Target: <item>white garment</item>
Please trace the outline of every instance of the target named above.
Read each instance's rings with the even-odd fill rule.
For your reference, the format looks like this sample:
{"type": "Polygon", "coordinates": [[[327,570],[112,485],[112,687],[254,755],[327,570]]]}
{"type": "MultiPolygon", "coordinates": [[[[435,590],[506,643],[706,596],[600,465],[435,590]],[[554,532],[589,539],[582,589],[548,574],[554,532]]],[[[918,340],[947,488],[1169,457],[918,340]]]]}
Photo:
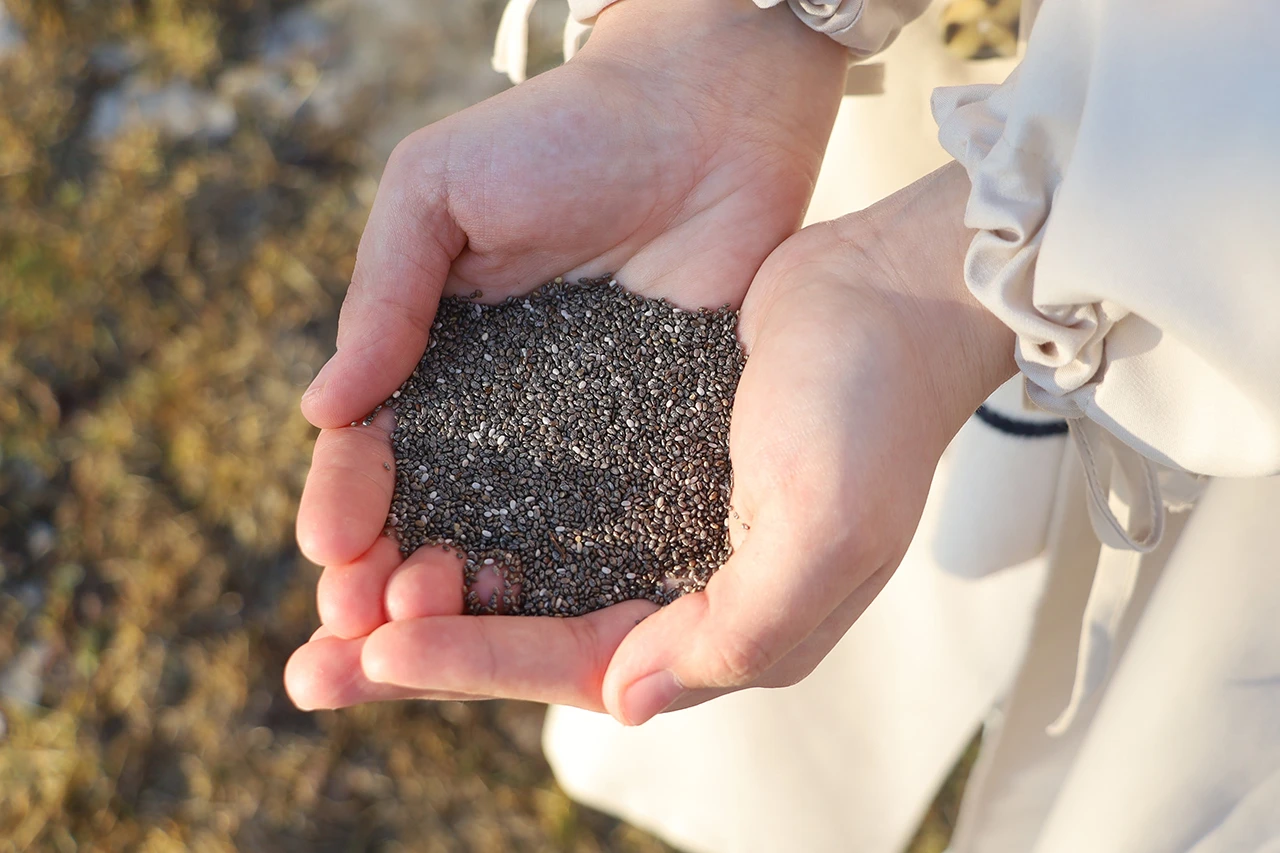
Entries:
{"type": "MultiPolygon", "coordinates": [[[[978,230],[965,271],[973,292],[1015,331],[1027,395],[1044,410],[1076,420],[1076,433],[1106,451],[1082,464],[1061,439],[1016,439],[971,421],[947,453],[916,541],[894,580],[819,669],[796,688],[742,693],[629,730],[582,711],[553,710],[546,733],[547,754],[568,792],[698,851],[890,851],[900,848],[969,730],[996,704],[953,843],[954,853],[1237,853],[1280,849],[1280,635],[1271,626],[1280,605],[1280,563],[1274,548],[1279,497],[1280,436],[1280,61],[1280,4],[1243,0],[1044,0],[1021,70],[1006,85],[943,91],[935,103],[947,149],[967,168],[974,185],[966,222],[978,230]],[[1145,516],[1139,480],[1154,462],[1166,469],[1149,498],[1203,497],[1194,509],[1171,517],[1161,542],[1145,516]],[[1108,512],[1146,554],[1102,547],[1090,531],[1085,479],[1102,473],[1091,510],[1105,535],[1108,512]],[[1041,568],[999,571],[1038,549],[1048,544],[1041,568]],[[1112,451],[1129,480],[1105,477],[1112,451]],[[1076,661],[1082,625],[1091,639],[1076,661]],[[1218,476],[1205,484],[1176,471],[1218,476]]],[[[923,84],[942,48],[909,28],[885,55],[885,95],[848,101],[830,147],[817,202],[840,194],[860,206],[930,169],[946,155],[923,144],[915,117],[932,85],[975,81],[942,74],[923,84]]],[[[989,404],[1005,418],[1045,420],[1019,411],[1009,386],[989,404]]],[[[908,3],[880,0],[878,10],[907,15],[908,3]]]]}
{"type": "Polygon", "coordinates": [[[1280,318],[1280,160],[1276,159],[1280,137],[1280,5],[1259,0],[1223,0],[1213,4],[1151,0],[1050,0],[1044,4],[1021,67],[1004,86],[943,89],[935,97],[943,144],[968,170],[973,186],[965,223],[979,230],[966,260],[966,278],[975,295],[1018,334],[1017,358],[1033,401],[1048,412],[1091,419],[1145,456],[1174,468],[1215,476],[1247,477],[1280,473],[1280,336],[1264,318],[1280,318]]]}
{"type": "Polygon", "coordinates": [[[1051,0],[1043,5],[1022,65],[1003,86],[940,90],[934,98],[944,146],[967,168],[973,186],[965,222],[979,231],[966,260],[966,280],[977,297],[1018,334],[1016,356],[1032,402],[1071,419],[1089,473],[1097,452],[1130,469],[1126,489],[1164,465],[1159,487],[1175,503],[1203,488],[1205,502],[1185,520],[1186,531],[1143,558],[1103,548],[1086,608],[1071,707],[1044,734],[1048,671],[1064,671],[1049,613],[1043,613],[1006,709],[1005,723],[985,754],[953,844],[954,850],[1115,851],[1256,850],[1279,843],[1280,729],[1247,722],[1280,717],[1280,685],[1264,681],[1234,690],[1227,675],[1242,663],[1242,647],[1271,664],[1280,659],[1280,645],[1257,601],[1273,601],[1280,586],[1261,519],[1280,517],[1280,481],[1257,479],[1280,471],[1280,345],[1271,327],[1280,314],[1280,168],[1275,141],[1280,133],[1280,70],[1272,60],[1280,25],[1280,6],[1242,0],[1217,4],[1051,0]],[[1250,591],[1235,612],[1209,606],[1226,584],[1250,591]],[[1190,636],[1197,647],[1189,668],[1174,650],[1190,636]],[[1180,471],[1254,480],[1199,482],[1180,471]],[[1180,585],[1201,587],[1202,600],[1167,591],[1180,585]],[[1234,515],[1218,511],[1226,495],[1240,495],[1234,515]],[[1193,713],[1175,707],[1195,690],[1193,713]],[[1226,734],[1233,720],[1249,735],[1226,734]]]}

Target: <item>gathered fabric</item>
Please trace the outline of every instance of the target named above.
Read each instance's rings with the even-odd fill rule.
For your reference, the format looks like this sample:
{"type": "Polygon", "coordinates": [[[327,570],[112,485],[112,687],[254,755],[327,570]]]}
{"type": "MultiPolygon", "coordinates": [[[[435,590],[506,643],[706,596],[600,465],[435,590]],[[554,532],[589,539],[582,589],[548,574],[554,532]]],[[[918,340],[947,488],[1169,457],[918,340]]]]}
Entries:
{"type": "Polygon", "coordinates": [[[1057,737],[1067,732],[1110,673],[1117,637],[1137,584],[1141,553],[1150,553],[1161,541],[1165,524],[1165,511],[1156,465],[1086,418],[1077,393],[1096,378],[1104,364],[1104,341],[1118,319],[1128,313],[1118,306],[1106,303],[1037,307],[1031,285],[1054,190],[1063,177],[1055,159],[1027,155],[1007,143],[998,105],[1013,88],[1017,70],[1005,84],[939,89],[932,98],[942,146],[973,174],[998,176],[985,181],[974,179],[967,224],[987,226],[976,234],[966,259],[966,280],[985,303],[997,302],[1004,310],[997,314],[1016,314],[1017,345],[1014,355],[1024,380],[1026,397],[1035,409],[1065,417],[1082,465],[1090,520],[1103,548],[1082,617],[1075,674],[1068,703],[1047,730],[1057,737]]]}
{"type": "MultiPolygon", "coordinates": [[[[1260,225],[1272,215],[1280,177],[1268,164],[1280,113],[1276,99],[1253,99],[1249,109],[1236,109],[1225,96],[1245,73],[1261,92],[1280,84],[1280,68],[1241,59],[1202,69],[1168,61],[1201,43],[1202,32],[1186,21],[1165,18],[1159,0],[1098,4],[1067,0],[1045,4],[1021,65],[1003,84],[938,88],[931,100],[942,146],[966,169],[972,186],[964,221],[976,231],[964,264],[965,281],[977,299],[1016,334],[1015,356],[1029,400],[1040,410],[1102,428],[1076,436],[1084,460],[1107,442],[1134,480],[1151,481],[1162,470],[1208,476],[1249,477],[1280,473],[1280,340],[1250,316],[1280,317],[1280,289],[1274,285],[1280,250],[1260,225]],[[1239,131],[1210,141],[1188,131],[1187,104],[1201,112],[1239,131]],[[1154,54],[1138,68],[1129,70],[1139,46],[1154,54]],[[1125,447],[1154,465],[1148,470],[1126,457],[1125,447]],[[1153,89],[1136,92],[1137,80],[1153,89]]],[[[1230,57],[1249,57],[1268,47],[1265,34],[1280,24],[1274,7],[1236,0],[1232,14],[1257,25],[1218,32],[1220,49],[1230,57]]],[[[1142,538],[1120,533],[1098,499],[1100,538],[1112,546],[1141,549],[1142,538]]]]}
{"type": "MultiPolygon", "coordinates": [[[[1255,257],[1246,274],[1178,264],[1179,247],[1162,245],[1213,206],[1214,187],[1183,174],[1187,163],[1201,161],[1194,137],[1182,131],[1180,105],[1192,98],[1220,98],[1225,86],[1165,65],[1156,65],[1179,101],[1136,100],[1114,74],[1103,87],[1092,83],[1111,52],[1125,50],[1125,35],[1151,40],[1151,22],[1161,14],[1156,0],[1135,0],[1102,8],[1072,1],[1046,4],[1022,65],[1002,84],[938,89],[932,102],[941,144],[967,171],[972,185],[965,222],[977,231],[965,260],[965,279],[975,296],[1017,334],[1015,356],[1031,405],[1067,419],[1084,470],[1091,521],[1105,552],[1083,617],[1075,685],[1068,708],[1051,729],[1064,732],[1109,669],[1111,647],[1136,581],[1137,554],[1150,553],[1162,540],[1167,505],[1183,509],[1193,501],[1206,475],[1257,476],[1280,471],[1280,355],[1275,344],[1215,327],[1214,320],[1280,305],[1276,286],[1262,271],[1276,266],[1275,250],[1245,230],[1200,252],[1198,258],[1255,257]],[[1158,139],[1141,150],[1141,166],[1125,174],[1107,161],[1140,156],[1123,145],[1158,139]],[[1108,209],[1139,203],[1145,218],[1106,219],[1108,209]],[[1219,275],[1233,278],[1231,291],[1208,290],[1219,275]],[[1176,175],[1185,198],[1174,197],[1167,188],[1176,175]],[[1154,209],[1150,198],[1171,196],[1154,209]]],[[[1245,144],[1235,162],[1222,151],[1228,185],[1249,186],[1259,179],[1247,166],[1261,154],[1245,144]]],[[[1172,46],[1196,41],[1195,29],[1183,26],[1171,38],[1172,46]]],[[[1277,118],[1274,102],[1258,124],[1260,133],[1277,118]]]]}
{"type": "MultiPolygon", "coordinates": [[[[903,26],[927,7],[930,0],[898,0],[894,2],[877,2],[873,0],[843,0],[833,3],[814,3],[807,0],[753,0],[756,6],[763,9],[788,3],[793,12],[810,28],[828,36],[849,49],[851,62],[877,54],[893,41],[903,26]]],[[[530,13],[538,0],[508,0],[499,24],[492,61],[493,70],[506,75],[516,85],[526,80],[530,13]]],[[[566,62],[577,52],[581,38],[602,10],[617,0],[570,0],[570,15],[563,34],[563,54],[566,62]]]]}

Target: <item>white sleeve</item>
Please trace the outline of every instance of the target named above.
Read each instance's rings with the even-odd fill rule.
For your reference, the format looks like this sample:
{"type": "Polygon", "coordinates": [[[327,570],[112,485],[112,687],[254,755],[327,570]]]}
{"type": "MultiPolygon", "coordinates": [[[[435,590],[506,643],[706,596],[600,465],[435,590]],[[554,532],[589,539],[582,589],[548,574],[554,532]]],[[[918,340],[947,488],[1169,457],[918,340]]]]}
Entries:
{"type": "Polygon", "coordinates": [[[1280,473],[1280,61],[1280,4],[1255,0],[1171,3],[1167,0],[1044,0],[1020,68],[1002,85],[938,90],[933,99],[943,145],[967,170],[972,183],[965,223],[978,231],[966,259],[966,279],[972,292],[1017,334],[1017,358],[1030,399],[1043,410],[1093,423],[1151,461],[1177,469],[1213,476],[1259,476],[1280,473]]]}
{"type": "MultiPolygon", "coordinates": [[[[890,44],[904,25],[921,14],[929,4],[929,0],[837,0],[831,3],[810,2],[806,0],[752,0],[759,8],[771,8],[786,1],[794,13],[812,29],[826,34],[850,50],[855,58],[864,58],[879,52],[890,44]]],[[[591,23],[601,10],[616,0],[570,0],[571,16],[580,23],[591,23]]]]}

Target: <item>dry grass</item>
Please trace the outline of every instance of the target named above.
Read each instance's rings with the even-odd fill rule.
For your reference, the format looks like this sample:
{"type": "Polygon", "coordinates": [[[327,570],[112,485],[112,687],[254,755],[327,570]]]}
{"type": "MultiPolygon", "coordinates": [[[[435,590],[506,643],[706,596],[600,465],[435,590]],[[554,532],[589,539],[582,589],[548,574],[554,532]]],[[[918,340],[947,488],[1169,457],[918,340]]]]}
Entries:
{"type": "Polygon", "coordinates": [[[290,529],[314,434],[297,412],[297,396],[326,354],[368,200],[349,143],[245,126],[223,146],[173,145],[141,132],[98,150],[84,135],[91,100],[105,84],[87,65],[93,46],[109,39],[141,45],[145,74],[204,82],[274,8],[267,2],[10,3],[29,44],[0,68],[0,576],[0,667],[25,653],[43,679],[35,705],[4,699],[5,738],[0,751],[0,850],[476,850],[661,850],[656,842],[573,806],[555,786],[537,751],[541,709],[516,704],[371,707],[340,714],[300,715],[281,693],[282,663],[315,624],[312,598],[316,570],[297,556],[290,529]]]}
{"type": "Polygon", "coordinates": [[[665,850],[650,837],[574,805],[557,789],[538,750],[541,709],[512,703],[381,706],[340,713],[300,714],[281,692],[282,664],[316,624],[312,600],[316,571],[295,552],[291,525],[314,434],[297,412],[297,397],[327,352],[370,194],[358,168],[357,135],[247,122],[223,145],[169,144],[153,133],[137,132],[98,148],[86,138],[90,105],[110,80],[90,67],[91,51],[106,40],[134,46],[144,75],[206,85],[257,30],[288,4],[271,0],[6,0],[29,45],[0,63],[0,668],[40,675],[34,703],[0,698],[0,850],[79,851],[384,851],[665,850]]]}

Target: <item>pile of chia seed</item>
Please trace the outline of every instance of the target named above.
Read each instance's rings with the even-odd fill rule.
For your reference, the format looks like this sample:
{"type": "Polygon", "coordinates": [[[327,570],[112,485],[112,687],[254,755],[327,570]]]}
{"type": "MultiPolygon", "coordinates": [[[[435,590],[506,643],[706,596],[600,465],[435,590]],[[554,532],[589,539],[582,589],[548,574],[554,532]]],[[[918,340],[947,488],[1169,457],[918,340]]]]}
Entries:
{"type": "Polygon", "coordinates": [[[397,482],[388,521],[405,555],[424,545],[444,545],[465,554],[468,589],[482,567],[502,567],[506,580],[502,590],[483,602],[473,590],[466,594],[469,611],[573,617],[636,597],[666,604],[688,591],[701,589],[730,552],[727,526],[731,485],[728,443],[731,407],[744,359],[736,337],[737,313],[727,308],[691,312],[630,293],[608,278],[567,283],[559,278],[528,295],[490,306],[451,297],[442,301],[421,363],[388,403],[398,415],[392,438],[397,482]]]}

